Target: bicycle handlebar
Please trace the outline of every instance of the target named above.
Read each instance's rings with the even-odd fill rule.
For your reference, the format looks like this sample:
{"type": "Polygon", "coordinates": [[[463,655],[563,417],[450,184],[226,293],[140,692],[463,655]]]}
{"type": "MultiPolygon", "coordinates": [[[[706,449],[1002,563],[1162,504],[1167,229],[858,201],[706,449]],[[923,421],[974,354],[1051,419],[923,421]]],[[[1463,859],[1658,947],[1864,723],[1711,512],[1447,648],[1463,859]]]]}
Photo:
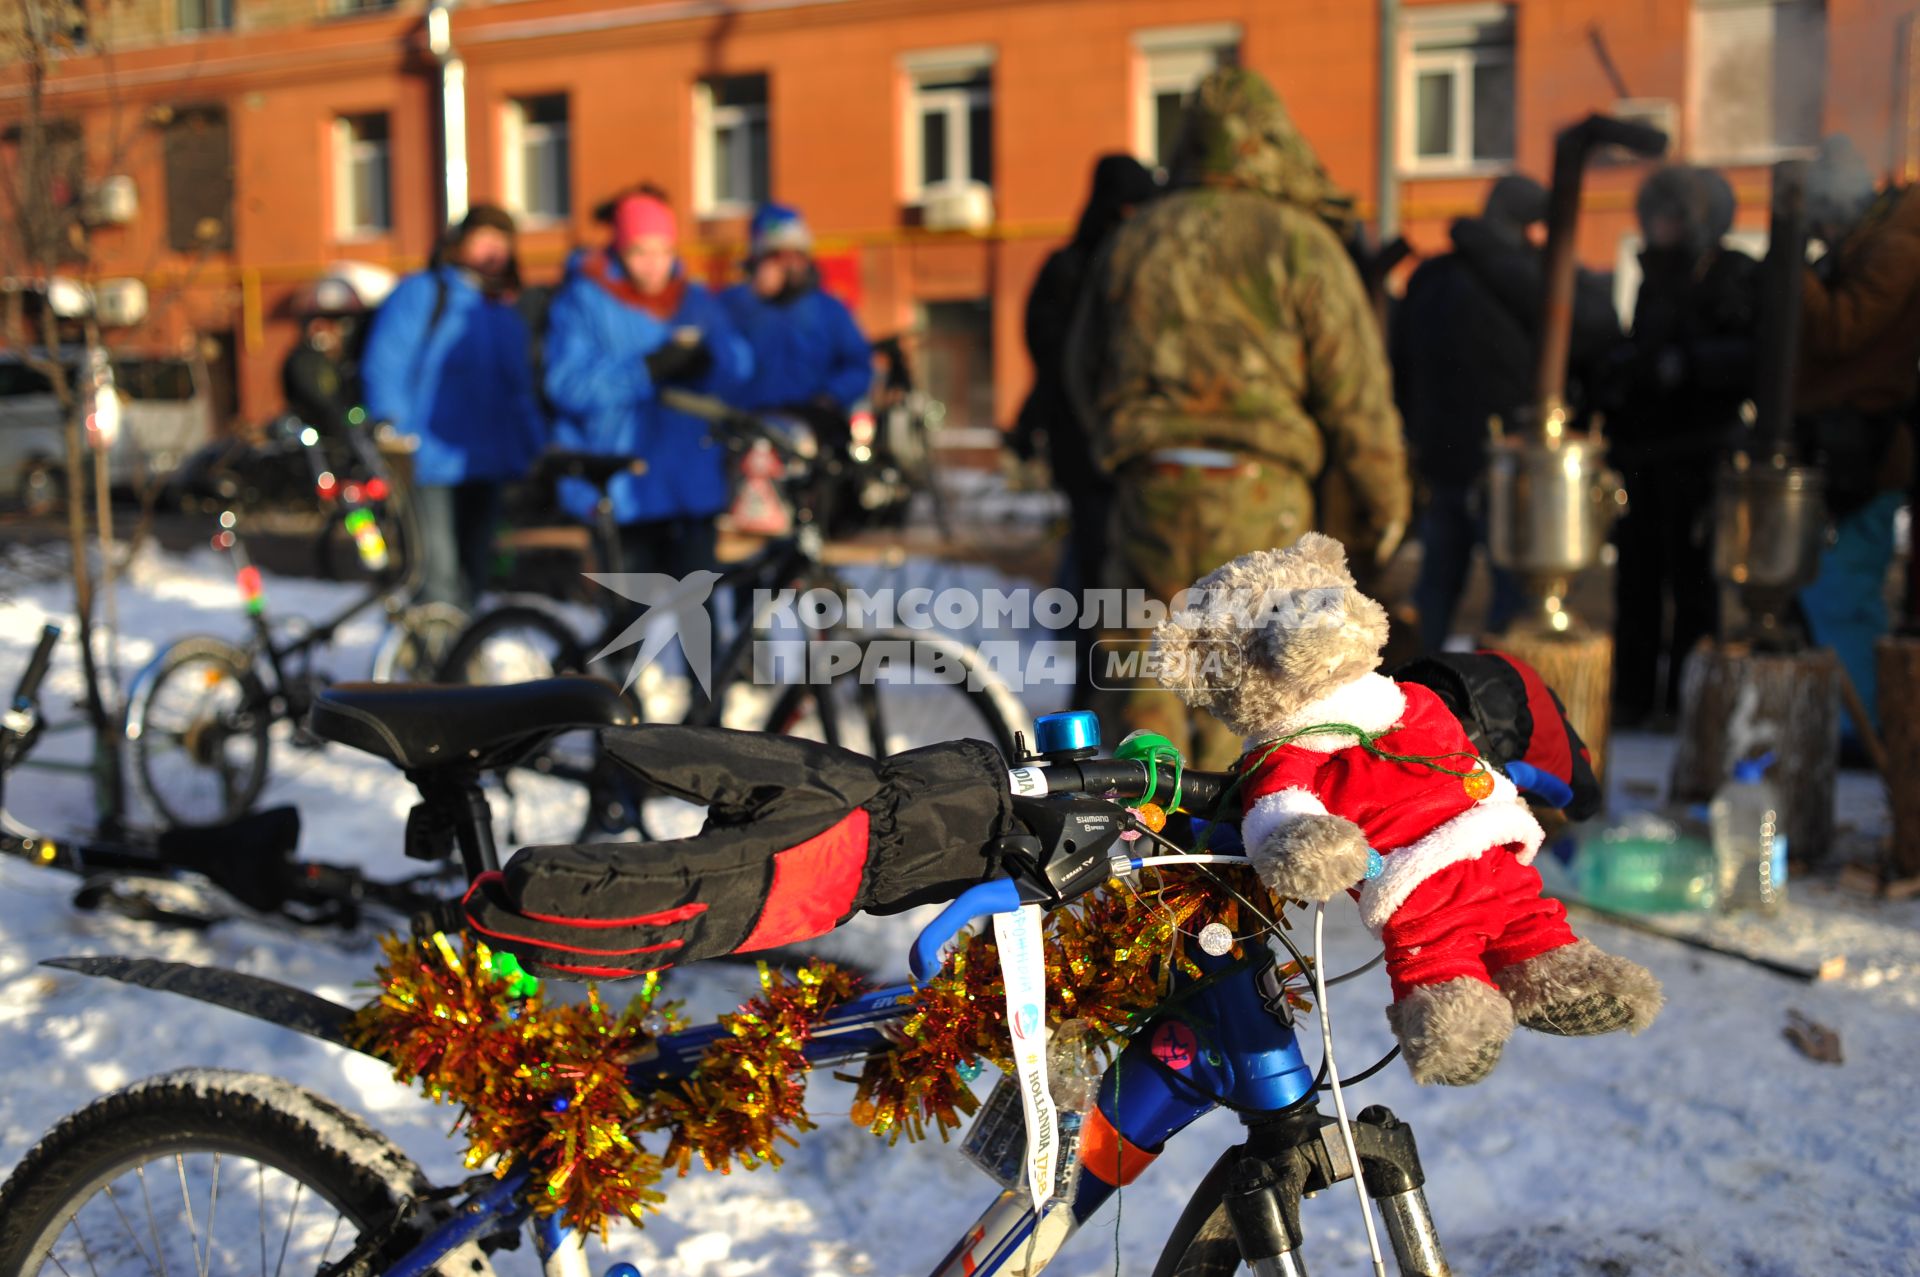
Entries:
{"type": "MultiPolygon", "coordinates": [[[[1175,787],[1174,768],[1163,764],[1154,765],[1151,781],[1147,762],[1098,758],[1052,762],[1018,768],[1009,773],[1009,785],[1015,794],[1028,796],[1085,794],[1110,797],[1115,800],[1139,798],[1151,791],[1171,805],[1175,787]]],[[[941,967],[946,946],[975,921],[1047,898],[1041,893],[1023,891],[1020,883],[1011,878],[996,878],[973,886],[959,896],[919,933],[909,950],[909,968],[916,981],[924,981],[941,967]]],[[[1233,779],[1232,774],[1184,770],[1180,777],[1181,809],[1210,817],[1226,796],[1233,779]]]]}
{"type": "Polygon", "coordinates": [[[54,647],[61,633],[60,626],[46,623],[13,696],[12,708],[25,711],[35,703],[40,685],[49,668],[54,647]]]}
{"type": "MultiPolygon", "coordinates": [[[[1017,768],[1009,776],[1015,794],[1110,794],[1119,799],[1138,799],[1151,792],[1168,807],[1176,788],[1174,767],[1158,763],[1150,782],[1145,762],[1097,758],[1017,768]]],[[[1210,818],[1233,784],[1233,774],[1183,769],[1179,775],[1180,808],[1210,818]]]]}
{"type": "MultiPolygon", "coordinates": [[[[1009,771],[1009,784],[1015,794],[1031,797],[1082,794],[1110,796],[1116,799],[1140,798],[1149,791],[1147,762],[1096,758],[1023,766],[1009,771]]],[[[918,934],[909,951],[909,968],[916,982],[924,982],[941,967],[947,945],[974,922],[1028,903],[1041,903],[1043,896],[1026,894],[1013,878],[997,878],[975,885],[953,901],[918,934]]],[[[1186,770],[1180,776],[1180,809],[1211,819],[1230,794],[1233,774],[1186,770]]],[[[1572,788],[1562,779],[1518,759],[1505,765],[1505,773],[1518,789],[1529,792],[1558,808],[1573,800],[1572,788]]],[[[1156,763],[1151,790],[1171,804],[1175,786],[1173,767],[1156,763]]]]}
{"type": "Polygon", "coordinates": [[[1574,800],[1573,789],[1567,782],[1524,761],[1512,760],[1505,765],[1504,772],[1518,789],[1535,795],[1554,807],[1564,808],[1574,800]]]}
{"type": "Polygon", "coordinates": [[[698,418],[738,436],[766,443],[786,461],[810,461],[814,459],[813,450],[799,446],[785,434],[755,414],[734,408],[715,397],[669,386],[661,386],[658,391],[659,400],[665,406],[698,418]]]}

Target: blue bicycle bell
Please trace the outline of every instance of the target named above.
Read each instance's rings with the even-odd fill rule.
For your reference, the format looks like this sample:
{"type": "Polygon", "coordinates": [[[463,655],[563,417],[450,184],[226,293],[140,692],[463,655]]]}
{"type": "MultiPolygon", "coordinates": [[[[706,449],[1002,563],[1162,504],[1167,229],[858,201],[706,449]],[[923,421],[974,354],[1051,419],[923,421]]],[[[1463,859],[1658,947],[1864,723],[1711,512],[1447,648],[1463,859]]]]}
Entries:
{"type": "Polygon", "coordinates": [[[1091,757],[1098,753],[1101,745],[1100,725],[1097,715],[1087,710],[1054,712],[1035,719],[1035,752],[1040,756],[1057,762],[1091,757]]]}

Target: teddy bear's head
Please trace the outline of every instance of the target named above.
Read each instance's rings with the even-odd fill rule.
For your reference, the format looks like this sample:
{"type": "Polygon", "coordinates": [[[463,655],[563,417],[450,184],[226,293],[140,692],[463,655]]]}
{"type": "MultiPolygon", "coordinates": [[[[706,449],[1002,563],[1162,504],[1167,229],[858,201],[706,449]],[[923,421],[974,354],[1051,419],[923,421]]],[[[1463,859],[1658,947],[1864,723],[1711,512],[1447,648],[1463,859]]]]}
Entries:
{"type": "Polygon", "coordinates": [[[1191,706],[1211,712],[1238,735],[1259,740],[1279,733],[1302,708],[1378,668],[1389,634],[1385,608],[1356,589],[1340,542],[1310,531],[1288,549],[1255,551],[1230,562],[1199,580],[1181,605],[1154,633],[1154,663],[1161,682],[1191,706]]]}

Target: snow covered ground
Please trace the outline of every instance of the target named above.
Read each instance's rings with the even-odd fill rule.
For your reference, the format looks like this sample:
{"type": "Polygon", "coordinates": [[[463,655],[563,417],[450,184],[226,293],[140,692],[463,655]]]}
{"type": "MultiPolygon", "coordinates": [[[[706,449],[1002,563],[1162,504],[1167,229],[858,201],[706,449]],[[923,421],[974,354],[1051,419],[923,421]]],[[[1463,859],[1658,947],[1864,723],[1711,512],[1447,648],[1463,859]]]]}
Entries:
{"type": "MultiPolygon", "coordinates": [[[[1920,1274],[1920,1105],[1914,1104],[1914,1061],[1920,1057],[1920,904],[1879,906],[1799,883],[1779,942],[1787,955],[1836,948],[1850,958],[1844,979],[1808,987],[1744,964],[1596,922],[1583,928],[1597,943],[1647,964],[1667,982],[1668,1010],[1641,1039],[1564,1040],[1522,1033],[1488,1082],[1466,1090],[1416,1089],[1397,1063],[1349,1096],[1360,1105],[1384,1102],[1416,1127],[1440,1235],[1462,1276],[1920,1274]],[[1846,1055],[1839,1067],[1805,1059],[1780,1034],[1790,1007],[1839,1031],[1846,1055]]],[[[281,1074],[370,1119],[440,1180],[461,1174],[451,1115],[394,1084],[376,1062],[195,1003],[36,967],[42,957],[81,953],[144,954],[257,972],[346,1002],[359,1000],[374,957],[372,939],[237,920],[200,935],[71,909],[72,879],[13,860],[0,861],[0,1163],[8,1169],[59,1116],[124,1083],[171,1068],[209,1064],[281,1074]]],[[[591,1255],[596,1269],[625,1258],[650,1277],[702,1274],[910,1274],[928,1269],[994,1193],[991,1184],[948,1147],[886,1146],[834,1119],[850,1105],[849,1087],[822,1076],[810,1096],[822,1129],[804,1137],[783,1171],[672,1181],[667,1213],[591,1255]]],[[[399,838],[414,794],[390,769],[346,751],[281,751],[264,801],[300,804],[305,855],[404,874],[399,838]]],[[[1221,1112],[1197,1124],[1061,1255],[1051,1272],[1146,1274],[1189,1189],[1236,1134],[1236,1119],[1221,1112]]],[[[149,560],[121,594],[121,663],[131,671],[164,639],[202,629],[239,637],[245,627],[223,562],[199,555],[149,560]]],[[[1318,1275],[1365,1272],[1365,1241],[1354,1200],[1344,1187],[1306,1204],[1307,1264],[1318,1275]]],[[[1384,978],[1376,971],[1333,995],[1340,1060],[1349,1073],[1387,1050],[1384,978]]],[[[78,778],[39,772],[8,787],[14,815],[51,831],[86,823],[90,801],[78,778]]],[[[10,687],[44,616],[59,617],[67,594],[57,582],[0,598],[0,683],[10,687]]],[[[918,918],[859,920],[824,947],[896,970],[918,918]]],[[[746,968],[675,972],[671,985],[697,1015],[725,1010],[751,989],[746,968]]],[[[1667,741],[1631,735],[1614,739],[1616,787],[1663,776],[1667,741]]],[[[1330,911],[1328,971],[1348,970],[1372,952],[1349,907],[1330,911]]],[[[1870,782],[1849,774],[1840,793],[1843,819],[1869,830],[1885,822],[1884,803],[1870,782]]],[[[343,588],[270,579],[274,609],[319,615],[343,588]]],[[[331,673],[360,678],[378,635],[377,619],[351,628],[331,673]]],[[[57,715],[80,687],[71,644],[63,645],[44,699],[57,715]]],[[[525,1250],[496,1257],[501,1273],[536,1271],[525,1250]]],[[[80,739],[51,737],[45,755],[79,758],[80,739]]]]}

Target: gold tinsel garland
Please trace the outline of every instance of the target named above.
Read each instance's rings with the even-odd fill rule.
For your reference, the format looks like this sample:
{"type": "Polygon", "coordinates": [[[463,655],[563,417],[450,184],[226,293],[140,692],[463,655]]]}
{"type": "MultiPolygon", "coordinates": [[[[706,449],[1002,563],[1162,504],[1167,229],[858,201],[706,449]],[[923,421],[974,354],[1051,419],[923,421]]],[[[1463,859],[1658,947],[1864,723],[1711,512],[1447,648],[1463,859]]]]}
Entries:
{"type": "MultiPolygon", "coordinates": [[[[777,1144],[813,1127],[805,1109],[805,1043],[833,1009],[859,992],[856,978],[830,963],[812,961],[790,977],[760,967],[761,994],[719,1021],[726,1032],[708,1046],[691,1077],[649,1095],[634,1094],[627,1068],[650,1053],[657,1036],[684,1028],[674,1005],[658,1003],[659,980],[650,974],[626,1010],[613,1015],[590,987],[586,1003],[553,1007],[535,995],[522,998],[514,963],[475,941],[459,953],[443,934],[423,940],[384,939],[378,995],[358,1012],[350,1033],[355,1044],[393,1065],[395,1076],[462,1108],[469,1167],[493,1162],[498,1176],[526,1160],[543,1168],[532,1203],[538,1213],[561,1213],[572,1228],[603,1232],[615,1217],[638,1223],[665,1198],[656,1186],[669,1165],[686,1175],[696,1155],[709,1170],[781,1165],[777,1144]],[[649,1153],[637,1137],[650,1132],[668,1136],[663,1154],[649,1153]]],[[[1240,931],[1243,899],[1269,900],[1250,873],[1231,869],[1214,877],[1134,886],[1117,883],[1047,917],[1048,1023],[1080,1020],[1099,1041],[1122,1037],[1164,1001],[1173,973],[1200,974],[1184,945],[1208,921],[1240,931]]],[[[1004,994],[995,944],[986,934],[972,939],[915,996],[892,1049],[870,1058],[859,1075],[852,1119],[890,1141],[924,1139],[930,1124],[944,1140],[978,1106],[969,1084],[984,1062],[1008,1065],[1004,994]]]]}

